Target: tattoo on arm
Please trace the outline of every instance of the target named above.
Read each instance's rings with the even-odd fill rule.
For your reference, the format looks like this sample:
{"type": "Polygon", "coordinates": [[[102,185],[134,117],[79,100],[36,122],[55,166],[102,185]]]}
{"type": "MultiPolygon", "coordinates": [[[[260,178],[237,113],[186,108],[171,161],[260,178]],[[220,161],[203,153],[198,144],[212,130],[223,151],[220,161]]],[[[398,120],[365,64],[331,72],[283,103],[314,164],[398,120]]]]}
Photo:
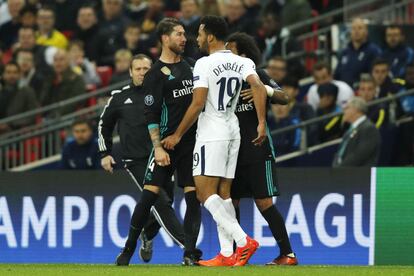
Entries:
{"type": "Polygon", "coordinates": [[[149,130],[150,136],[151,139],[153,144],[154,148],[161,147],[161,145],[160,132],[158,127],[157,127],[149,130]]]}

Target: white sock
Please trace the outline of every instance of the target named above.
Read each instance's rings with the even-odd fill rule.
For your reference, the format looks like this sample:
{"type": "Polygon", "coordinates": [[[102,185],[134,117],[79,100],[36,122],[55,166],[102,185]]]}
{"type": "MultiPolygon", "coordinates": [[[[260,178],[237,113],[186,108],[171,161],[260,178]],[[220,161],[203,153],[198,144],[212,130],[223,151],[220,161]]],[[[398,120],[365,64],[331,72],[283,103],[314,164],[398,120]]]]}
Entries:
{"type": "MultiPolygon", "coordinates": [[[[218,235],[221,249],[220,252],[223,256],[228,257],[232,255],[233,253],[233,239],[230,235],[226,234],[225,230],[221,226],[217,226],[218,235]]],[[[225,207],[228,212],[232,217],[236,218],[235,213],[231,198],[226,200],[222,200],[225,207]]]]}
{"type": "Polygon", "coordinates": [[[236,242],[238,247],[242,247],[242,246],[246,245],[246,239],[247,235],[242,229],[236,219],[230,215],[225,206],[224,200],[220,198],[217,194],[213,194],[205,201],[204,206],[208,210],[219,227],[222,227],[225,232],[233,238],[236,242]]]}

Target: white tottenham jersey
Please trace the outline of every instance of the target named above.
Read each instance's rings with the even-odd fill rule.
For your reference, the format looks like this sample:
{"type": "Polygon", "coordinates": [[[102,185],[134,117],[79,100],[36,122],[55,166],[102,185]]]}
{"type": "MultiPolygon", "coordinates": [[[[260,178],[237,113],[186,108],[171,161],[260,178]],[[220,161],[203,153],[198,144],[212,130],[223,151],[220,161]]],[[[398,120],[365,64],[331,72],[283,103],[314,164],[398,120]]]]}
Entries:
{"type": "Polygon", "coordinates": [[[199,88],[208,88],[207,102],[203,111],[198,118],[197,140],[202,141],[211,141],[240,139],[239,126],[237,116],[234,114],[236,107],[243,81],[246,81],[247,77],[252,74],[257,75],[254,62],[251,60],[234,54],[228,50],[222,50],[200,59],[196,62],[193,73],[193,79],[194,89],[199,88]]]}

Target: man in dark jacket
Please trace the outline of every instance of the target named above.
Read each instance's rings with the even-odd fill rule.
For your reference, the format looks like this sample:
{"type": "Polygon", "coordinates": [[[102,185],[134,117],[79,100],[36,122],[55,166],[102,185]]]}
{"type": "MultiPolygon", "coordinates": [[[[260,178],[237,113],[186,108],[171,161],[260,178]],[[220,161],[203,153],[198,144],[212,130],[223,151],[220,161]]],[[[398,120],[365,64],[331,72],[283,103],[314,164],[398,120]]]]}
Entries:
{"type": "Polygon", "coordinates": [[[388,61],[391,66],[391,71],[394,78],[404,78],[405,70],[406,66],[414,61],[414,50],[410,47],[404,44],[404,35],[401,27],[396,25],[391,25],[386,28],[385,33],[386,43],[387,45],[383,52],[382,57],[388,61]]]}
{"type": "Polygon", "coordinates": [[[69,139],[63,148],[62,153],[61,165],[60,168],[70,170],[92,170],[100,168],[100,155],[98,151],[98,144],[97,140],[93,134],[93,129],[91,124],[89,121],[80,119],[76,121],[72,124],[72,132],[73,138],[69,139]]]}
{"type": "MultiPolygon", "coordinates": [[[[69,65],[68,55],[66,50],[59,49],[54,56],[53,67],[54,73],[49,76],[45,81],[40,97],[40,101],[42,106],[48,105],[74,97],[85,93],[85,84],[83,78],[72,70],[69,65]]],[[[82,103],[73,103],[75,104],[66,105],[53,111],[48,117],[54,117],[67,114],[75,111],[82,103]]]]}
{"type": "MultiPolygon", "coordinates": [[[[29,111],[38,107],[36,97],[32,89],[26,86],[19,88],[18,83],[20,76],[20,68],[15,62],[11,62],[7,64],[6,63],[3,74],[3,81],[0,85],[0,119],[8,117],[29,111]]],[[[35,123],[35,117],[27,117],[5,124],[0,124],[0,134],[15,129],[30,125],[35,123]]]]}
{"type": "Polygon", "coordinates": [[[96,13],[92,6],[84,6],[79,9],[77,17],[77,27],[74,34],[74,39],[80,40],[84,42],[85,55],[88,59],[92,61],[96,61],[98,57],[97,53],[98,53],[98,29],[97,18],[96,13]]]}
{"type": "Polygon", "coordinates": [[[345,108],[344,112],[343,121],[352,124],[344,135],[341,143],[333,161],[333,166],[337,167],[366,166],[370,167],[376,165],[379,157],[381,142],[380,134],[378,130],[365,115],[368,109],[365,102],[362,98],[356,97],[349,101],[345,108]]]}
{"type": "Polygon", "coordinates": [[[353,88],[357,87],[358,82],[362,73],[369,73],[371,69],[371,66],[375,58],[381,54],[380,48],[376,45],[368,40],[368,28],[363,19],[357,18],[352,21],[351,30],[351,41],[347,47],[343,50],[338,59],[338,64],[334,75],[334,79],[341,80],[347,83],[353,88]]]}

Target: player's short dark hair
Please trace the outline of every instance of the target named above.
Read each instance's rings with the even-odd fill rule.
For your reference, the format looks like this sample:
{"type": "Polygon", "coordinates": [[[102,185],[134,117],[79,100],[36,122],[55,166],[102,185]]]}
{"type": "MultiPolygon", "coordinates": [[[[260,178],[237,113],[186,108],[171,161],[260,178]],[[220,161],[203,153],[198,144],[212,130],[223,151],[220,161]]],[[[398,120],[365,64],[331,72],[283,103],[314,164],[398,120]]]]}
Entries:
{"type": "Polygon", "coordinates": [[[207,15],[203,17],[202,17],[199,23],[204,25],[204,30],[206,34],[210,34],[214,36],[217,40],[221,41],[225,41],[228,34],[228,25],[224,19],[223,17],[211,15],[207,15]]]}
{"type": "Polygon", "coordinates": [[[317,91],[319,95],[319,97],[330,96],[331,96],[335,99],[337,99],[338,93],[338,86],[330,82],[328,83],[326,83],[319,85],[317,91]]]}
{"type": "Polygon", "coordinates": [[[332,72],[332,70],[329,64],[325,62],[321,61],[322,62],[317,62],[313,67],[313,72],[323,70],[321,69],[326,69],[329,74],[333,73],[332,72]]]}
{"type": "Polygon", "coordinates": [[[259,49],[254,39],[249,35],[245,33],[239,32],[237,32],[232,34],[227,38],[227,42],[232,42],[236,43],[236,45],[237,51],[239,55],[244,55],[248,58],[249,58],[257,65],[261,64],[261,54],[259,49]]]}
{"type": "Polygon", "coordinates": [[[93,125],[91,121],[85,118],[78,118],[74,120],[71,125],[72,128],[78,125],[81,125],[86,124],[91,130],[93,129],[93,125]]]}
{"type": "Polygon", "coordinates": [[[282,80],[281,85],[283,86],[287,86],[292,87],[296,89],[299,89],[299,82],[298,78],[291,76],[287,76],[282,80]]]}
{"type": "Polygon", "coordinates": [[[151,65],[152,65],[152,59],[148,56],[144,54],[136,54],[138,55],[134,55],[131,60],[130,65],[130,69],[132,69],[132,65],[135,60],[141,60],[145,59],[149,60],[151,65]]]}
{"type": "Polygon", "coordinates": [[[389,62],[385,59],[380,57],[378,58],[377,58],[373,61],[371,69],[373,69],[375,66],[380,65],[388,65],[386,66],[390,67],[389,62]]]}
{"type": "Polygon", "coordinates": [[[158,37],[160,42],[162,42],[162,36],[165,35],[170,35],[173,31],[175,26],[182,26],[184,29],[184,26],[182,22],[175,18],[174,18],[169,17],[165,18],[159,22],[156,28],[156,33],[158,37]]]}

